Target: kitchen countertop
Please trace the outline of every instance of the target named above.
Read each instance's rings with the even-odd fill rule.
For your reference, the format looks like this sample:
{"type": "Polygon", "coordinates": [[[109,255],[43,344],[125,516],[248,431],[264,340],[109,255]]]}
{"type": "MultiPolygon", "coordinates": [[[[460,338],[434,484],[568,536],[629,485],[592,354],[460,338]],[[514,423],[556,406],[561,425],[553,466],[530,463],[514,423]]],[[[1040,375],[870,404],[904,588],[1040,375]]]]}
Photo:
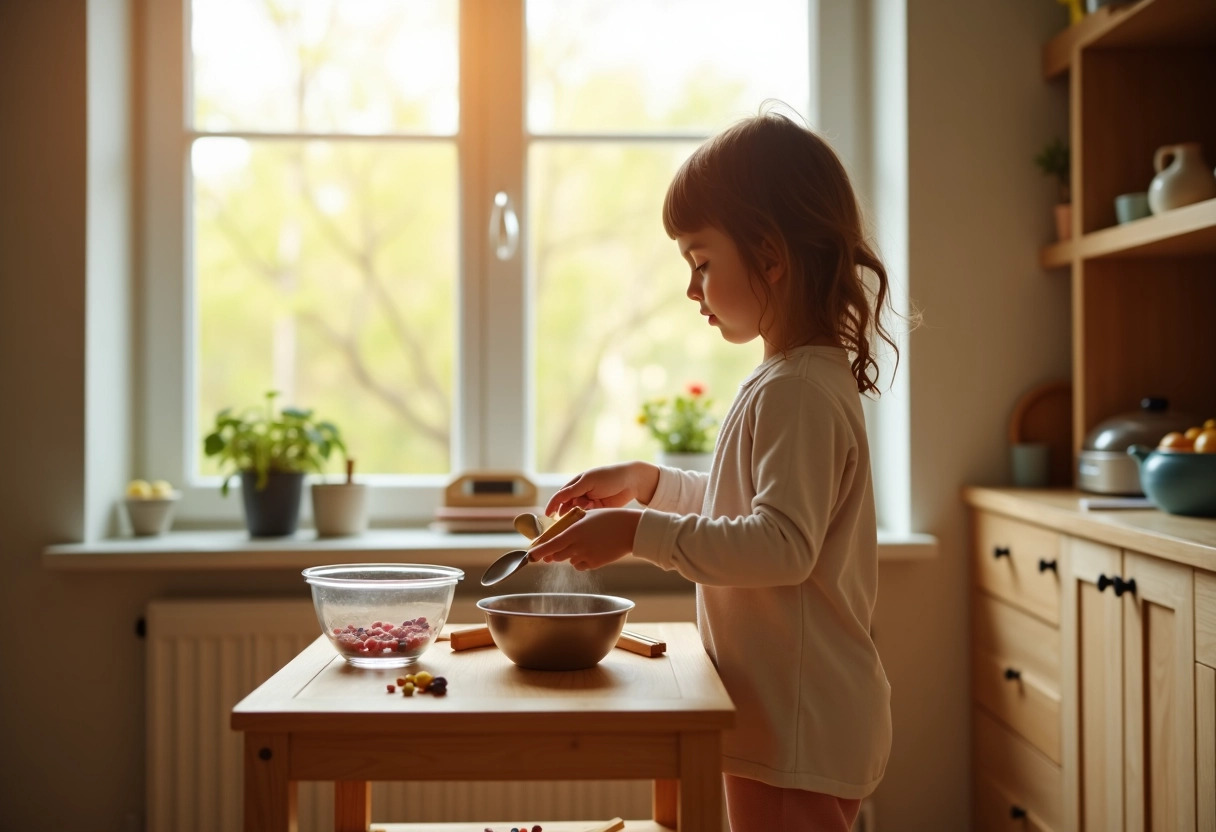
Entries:
{"type": "Polygon", "coordinates": [[[1031,489],[970,486],[962,491],[963,502],[974,508],[989,511],[1073,535],[1140,552],[1194,567],[1216,570],[1216,519],[1178,516],[1154,509],[1084,510],[1081,500],[1103,496],[1070,489],[1031,489]]]}

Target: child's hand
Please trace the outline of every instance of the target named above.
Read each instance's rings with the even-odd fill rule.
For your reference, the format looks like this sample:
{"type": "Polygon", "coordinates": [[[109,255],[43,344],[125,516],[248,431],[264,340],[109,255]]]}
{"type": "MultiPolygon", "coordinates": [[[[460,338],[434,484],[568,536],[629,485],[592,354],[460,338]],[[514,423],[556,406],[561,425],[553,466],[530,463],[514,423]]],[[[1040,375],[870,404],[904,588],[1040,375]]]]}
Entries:
{"type": "Polygon", "coordinates": [[[555,562],[568,561],[579,571],[595,569],[617,560],[632,552],[633,541],[642,512],[637,509],[604,509],[593,511],[550,540],[529,549],[529,557],[532,561],[555,562]]]}
{"type": "Polygon", "coordinates": [[[576,477],[558,490],[549,501],[545,510],[546,514],[563,514],[576,505],[584,510],[622,507],[635,499],[644,504],[648,503],[653,496],[658,480],[658,470],[656,466],[641,462],[632,462],[589,469],[576,477]]]}

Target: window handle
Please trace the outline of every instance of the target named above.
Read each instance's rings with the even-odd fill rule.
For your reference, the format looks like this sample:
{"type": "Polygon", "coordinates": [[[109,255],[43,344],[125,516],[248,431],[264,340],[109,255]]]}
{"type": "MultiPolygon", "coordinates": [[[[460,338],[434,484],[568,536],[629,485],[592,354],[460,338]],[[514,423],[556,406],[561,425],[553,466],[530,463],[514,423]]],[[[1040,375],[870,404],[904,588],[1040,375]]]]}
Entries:
{"type": "Polygon", "coordinates": [[[491,216],[489,233],[490,237],[490,243],[494,248],[497,259],[501,261],[510,260],[514,255],[518,245],[519,235],[519,224],[509,196],[505,191],[498,191],[494,197],[494,205],[491,216]]]}

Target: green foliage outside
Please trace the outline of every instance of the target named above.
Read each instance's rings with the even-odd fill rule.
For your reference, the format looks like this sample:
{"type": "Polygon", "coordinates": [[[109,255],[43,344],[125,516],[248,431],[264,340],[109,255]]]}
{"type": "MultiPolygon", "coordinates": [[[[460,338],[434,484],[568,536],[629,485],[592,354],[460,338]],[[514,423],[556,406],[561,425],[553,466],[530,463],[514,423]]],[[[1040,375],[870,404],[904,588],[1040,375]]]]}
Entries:
{"type": "MultiPolygon", "coordinates": [[[[457,145],[454,140],[383,141],[204,138],[195,140],[194,227],[197,378],[195,421],[205,425],[215,412],[274,387],[323,410],[343,432],[364,474],[448,474],[452,460],[460,261],[457,145]]],[[[536,472],[568,472],[618,459],[655,457],[654,441],[635,419],[641,403],[695,377],[714,390],[731,391],[760,360],[760,347],[727,345],[686,296],[687,267],[661,227],[660,206],[670,177],[700,140],[628,142],[553,140],[532,143],[528,160],[527,264],[532,321],[532,413],[536,472]]],[[[550,42],[540,36],[531,41],[530,66],[541,67],[565,122],[620,121],[647,108],[645,67],[567,78],[562,60],[536,55],[550,42]]],[[[293,47],[293,17],[277,7],[266,15],[280,30],[299,77],[284,88],[295,92],[298,117],[342,122],[335,101],[368,107],[383,90],[362,89],[364,73],[349,72],[356,92],[317,104],[325,60],[337,52],[323,40],[293,47]]],[[[655,131],[687,132],[689,124],[722,124],[721,113],[751,114],[760,102],[705,61],[705,68],[664,113],[647,112],[655,131]]],[[[427,123],[419,102],[394,101],[391,121],[405,130],[427,123]]],[[[233,120],[224,103],[201,91],[195,117],[210,124],[233,120]]],[[[217,457],[200,456],[202,474],[221,473],[217,457]]]]}

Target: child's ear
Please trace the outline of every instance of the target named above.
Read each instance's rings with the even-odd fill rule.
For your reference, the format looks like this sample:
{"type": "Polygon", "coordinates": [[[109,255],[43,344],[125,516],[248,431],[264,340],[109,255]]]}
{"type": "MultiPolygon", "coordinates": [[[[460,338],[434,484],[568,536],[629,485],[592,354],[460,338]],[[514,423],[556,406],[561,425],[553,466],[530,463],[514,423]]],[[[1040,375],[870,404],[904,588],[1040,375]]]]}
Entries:
{"type": "Polygon", "coordinates": [[[771,238],[766,236],[762,239],[759,249],[759,253],[765,280],[771,285],[778,283],[786,274],[786,261],[783,248],[775,243],[771,238]]]}

